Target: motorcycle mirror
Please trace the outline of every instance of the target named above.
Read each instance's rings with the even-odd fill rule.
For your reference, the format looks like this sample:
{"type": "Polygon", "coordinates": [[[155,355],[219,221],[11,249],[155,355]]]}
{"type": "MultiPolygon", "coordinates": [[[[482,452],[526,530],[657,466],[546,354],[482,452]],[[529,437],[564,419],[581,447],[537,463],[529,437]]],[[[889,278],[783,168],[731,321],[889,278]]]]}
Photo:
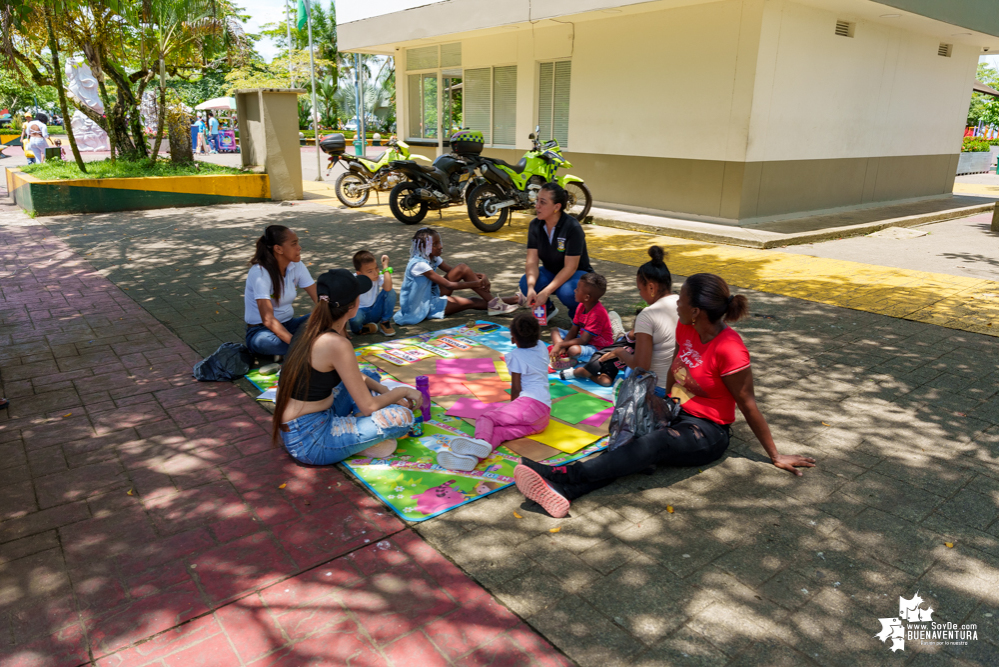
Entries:
{"type": "Polygon", "coordinates": [[[540,131],[540,125],[537,125],[536,128],[535,133],[541,132],[540,131]]]}

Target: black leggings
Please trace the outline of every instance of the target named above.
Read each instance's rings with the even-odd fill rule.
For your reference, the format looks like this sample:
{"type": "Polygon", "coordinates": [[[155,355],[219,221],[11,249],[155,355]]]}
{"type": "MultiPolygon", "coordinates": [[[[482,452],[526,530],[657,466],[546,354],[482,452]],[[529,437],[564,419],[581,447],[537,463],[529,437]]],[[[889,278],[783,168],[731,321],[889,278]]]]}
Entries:
{"type": "Polygon", "coordinates": [[[636,439],[612,451],[606,451],[589,460],[577,462],[566,466],[567,477],[561,484],[568,498],[572,500],[609,484],[618,478],[643,471],[654,465],[659,464],[675,467],[686,467],[704,465],[719,459],[728,448],[731,428],[689,414],[681,410],[680,416],[669,427],[636,439]]]}

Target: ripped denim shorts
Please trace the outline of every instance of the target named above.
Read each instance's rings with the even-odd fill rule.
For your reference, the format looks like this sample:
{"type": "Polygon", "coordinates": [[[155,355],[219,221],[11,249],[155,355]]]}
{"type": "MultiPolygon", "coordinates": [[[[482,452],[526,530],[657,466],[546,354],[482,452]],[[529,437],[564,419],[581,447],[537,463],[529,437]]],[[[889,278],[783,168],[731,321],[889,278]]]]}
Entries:
{"type": "MultiPolygon", "coordinates": [[[[384,440],[401,438],[407,435],[413,420],[413,413],[408,409],[398,405],[391,405],[376,411],[370,416],[355,416],[359,408],[342,383],[333,389],[333,405],[325,411],[301,416],[286,423],[288,431],[282,431],[281,436],[288,453],[297,461],[310,465],[333,465],[384,440]]],[[[378,373],[363,371],[368,376],[380,382],[378,373]]]]}

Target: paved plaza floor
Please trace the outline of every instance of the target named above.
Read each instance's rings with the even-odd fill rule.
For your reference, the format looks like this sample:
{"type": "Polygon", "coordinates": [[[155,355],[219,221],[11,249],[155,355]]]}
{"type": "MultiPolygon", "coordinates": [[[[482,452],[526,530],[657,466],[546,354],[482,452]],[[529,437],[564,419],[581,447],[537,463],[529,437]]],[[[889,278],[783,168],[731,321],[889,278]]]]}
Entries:
{"type": "MultiPolygon", "coordinates": [[[[667,469],[623,479],[574,503],[569,517],[555,521],[510,488],[423,523],[406,526],[337,468],[299,468],[267,441],[268,413],[237,385],[194,384],[189,367],[223,341],[241,340],[245,272],[255,239],[267,224],[285,224],[298,231],[312,273],[349,263],[350,253],[363,247],[386,253],[401,268],[413,229],[382,216],[305,202],[31,219],[5,205],[0,211],[0,392],[13,400],[0,420],[4,504],[0,535],[0,625],[6,633],[0,661],[5,664],[194,665],[248,664],[525,665],[995,665],[999,660],[999,341],[989,330],[990,314],[977,307],[963,330],[961,313],[937,324],[922,312],[953,312],[999,285],[979,276],[879,285],[877,266],[856,275],[848,286],[866,291],[863,299],[830,288],[851,266],[791,254],[768,261],[743,251],[610,230],[589,230],[595,266],[611,283],[605,302],[631,322],[638,296],[633,278],[644,247],[654,240],[666,244],[678,284],[694,271],[714,270],[750,299],[752,317],[736,326],[753,356],[758,398],[781,451],[815,456],[820,464],[798,479],[771,466],[740,417],[726,458],[702,469],[667,469]],[[963,645],[928,645],[909,639],[898,653],[875,636],[899,611],[899,598],[919,595],[937,623],[975,624],[978,638],[963,645]]],[[[488,271],[499,292],[512,292],[523,269],[522,227],[491,236],[471,233],[442,217],[445,257],[488,271]]],[[[917,273],[893,273],[897,281],[919,281],[917,273]]],[[[400,326],[400,336],[426,329],[400,326]]]]}

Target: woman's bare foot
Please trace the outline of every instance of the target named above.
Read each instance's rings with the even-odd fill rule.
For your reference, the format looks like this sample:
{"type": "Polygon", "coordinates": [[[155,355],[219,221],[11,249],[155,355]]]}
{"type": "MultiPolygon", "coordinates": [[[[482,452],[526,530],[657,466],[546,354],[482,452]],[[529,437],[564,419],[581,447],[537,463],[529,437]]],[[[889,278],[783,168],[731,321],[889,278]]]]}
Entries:
{"type": "Polygon", "coordinates": [[[365,456],[377,459],[385,458],[391,455],[395,452],[397,445],[397,441],[394,439],[387,439],[372,446],[359,453],[365,456]]]}

